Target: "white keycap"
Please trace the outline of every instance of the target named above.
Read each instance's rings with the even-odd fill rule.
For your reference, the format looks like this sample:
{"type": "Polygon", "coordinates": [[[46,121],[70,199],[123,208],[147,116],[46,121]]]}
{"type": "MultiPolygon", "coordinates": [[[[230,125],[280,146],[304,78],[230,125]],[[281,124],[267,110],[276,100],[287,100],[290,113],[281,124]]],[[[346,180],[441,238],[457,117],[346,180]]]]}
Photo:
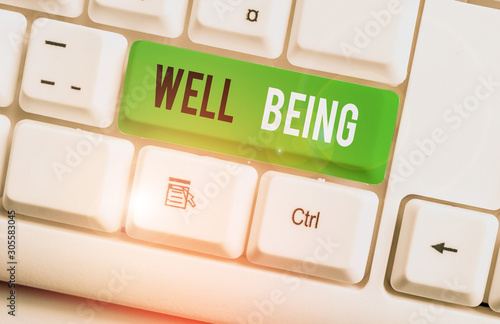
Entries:
{"type": "Polygon", "coordinates": [[[117,107],[124,62],[127,48],[127,41],[122,35],[58,21],[41,18],[36,20],[33,24],[37,29],[35,36],[30,39],[21,89],[20,102],[21,108],[28,112],[99,127],[108,127],[112,122],[117,107]]]}
{"type": "Polygon", "coordinates": [[[252,167],[156,147],[148,146],[140,151],[127,220],[126,233],[135,238],[230,258],[237,258],[243,253],[257,178],[257,171],[252,167]]]}
{"type": "Polygon", "coordinates": [[[181,35],[184,29],[188,2],[187,0],[150,0],[146,1],[130,0],[91,0],[89,7],[89,15],[92,20],[96,22],[109,25],[167,37],[177,37],[181,35]]]}
{"type": "Polygon", "coordinates": [[[0,107],[6,107],[12,104],[14,98],[14,94],[17,83],[22,51],[24,35],[25,35],[27,24],[26,18],[21,14],[4,10],[0,10],[0,95],[0,107]]]}
{"type": "Polygon", "coordinates": [[[85,0],[20,0],[0,0],[0,3],[2,3],[14,6],[25,8],[42,12],[74,18],[80,16],[83,12],[85,0]]]}
{"type": "Polygon", "coordinates": [[[6,117],[0,114],[0,197],[2,196],[3,188],[3,178],[5,162],[6,162],[8,142],[8,138],[11,125],[10,120],[6,117]]]}
{"type": "Polygon", "coordinates": [[[405,80],[416,20],[420,1],[410,0],[358,0],[354,1],[336,0],[323,1],[309,0],[299,0],[296,5],[288,52],[288,58],[291,63],[298,66],[318,70],[396,85],[401,83],[405,80]]]}
{"type": "Polygon", "coordinates": [[[401,292],[468,306],[478,306],[482,301],[489,272],[498,228],[498,221],[493,215],[437,203],[414,199],[406,204],[391,278],[391,283],[394,289],[401,292]]]}
{"type": "Polygon", "coordinates": [[[494,126],[494,121],[500,120],[500,42],[492,41],[500,27],[500,11],[453,0],[426,0],[420,27],[400,125],[390,178],[390,192],[396,192],[400,195],[414,194],[492,210],[500,209],[500,169],[497,162],[500,158],[500,127],[494,126]]]}
{"type": "Polygon", "coordinates": [[[282,54],[291,6],[291,0],[261,0],[245,1],[241,0],[231,1],[206,1],[194,0],[189,27],[189,36],[191,40],[197,43],[270,58],[276,58],[282,54]]]}
{"type": "Polygon", "coordinates": [[[358,283],[364,276],[378,205],[378,197],[372,192],[279,173],[272,171],[266,173],[262,178],[247,253],[249,260],[254,263],[351,283],[358,283]]]}
{"type": "Polygon", "coordinates": [[[29,120],[23,120],[15,126],[3,200],[4,206],[9,210],[15,210],[17,213],[113,233],[121,228],[129,175],[134,149],[132,144],[125,140],[29,120]]]}

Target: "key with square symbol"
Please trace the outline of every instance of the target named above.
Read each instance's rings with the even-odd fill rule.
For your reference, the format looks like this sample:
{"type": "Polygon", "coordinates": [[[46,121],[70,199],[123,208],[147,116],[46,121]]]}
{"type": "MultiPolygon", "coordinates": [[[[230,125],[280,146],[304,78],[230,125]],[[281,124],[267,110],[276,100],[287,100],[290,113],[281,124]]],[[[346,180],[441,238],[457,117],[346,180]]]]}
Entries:
{"type": "Polygon", "coordinates": [[[127,42],[125,38],[118,34],[48,19],[40,18],[32,24],[38,28],[36,36],[32,37],[29,43],[19,102],[22,109],[28,112],[88,125],[100,127],[108,127],[112,122],[117,105],[123,68],[127,47],[127,42]]]}
{"type": "Polygon", "coordinates": [[[188,33],[191,40],[197,43],[270,58],[276,58],[282,54],[292,1],[288,0],[271,0],[246,1],[240,0],[224,2],[220,1],[204,1],[194,0],[188,33]]]}

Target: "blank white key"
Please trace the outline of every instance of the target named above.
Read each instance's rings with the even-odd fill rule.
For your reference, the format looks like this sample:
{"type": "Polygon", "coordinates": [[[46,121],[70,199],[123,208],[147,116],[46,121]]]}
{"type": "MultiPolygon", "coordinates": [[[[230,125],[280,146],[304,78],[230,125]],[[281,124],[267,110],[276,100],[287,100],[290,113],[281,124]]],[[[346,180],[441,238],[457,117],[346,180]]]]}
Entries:
{"type": "Polygon", "coordinates": [[[150,0],[146,1],[132,0],[91,0],[89,7],[89,15],[92,20],[96,22],[119,27],[162,36],[167,37],[177,37],[181,35],[183,31],[185,22],[188,2],[187,0],[150,0]]]}
{"type": "Polygon", "coordinates": [[[20,98],[20,104],[22,109],[28,112],[99,127],[108,127],[112,122],[117,105],[127,46],[127,41],[122,35],[58,21],[41,18],[33,22],[37,29],[36,36],[30,39],[22,83],[20,98]]]}
{"type": "Polygon", "coordinates": [[[126,233],[135,238],[230,258],[237,258],[242,254],[246,237],[258,173],[252,167],[151,146],[147,146],[140,151],[127,219],[126,233]]]}
{"type": "Polygon", "coordinates": [[[303,67],[396,85],[401,83],[405,80],[416,20],[420,1],[408,0],[358,0],[354,1],[336,0],[325,1],[307,0],[299,0],[296,6],[289,46],[288,59],[292,64],[303,67]]]}
{"type": "Polygon", "coordinates": [[[194,0],[189,27],[189,36],[191,40],[197,43],[270,58],[275,58],[282,54],[288,23],[291,5],[291,0],[261,0],[245,1],[241,0],[231,1],[204,1],[194,0]]]}
{"type": "Polygon", "coordinates": [[[24,120],[17,124],[14,131],[3,200],[4,206],[21,214],[113,233],[121,228],[129,176],[134,149],[132,144],[125,140],[29,120],[24,120]]]}
{"type": "Polygon", "coordinates": [[[0,114],[0,198],[3,191],[3,180],[4,168],[6,160],[8,142],[8,138],[11,125],[10,120],[6,117],[0,114]]]}
{"type": "Polygon", "coordinates": [[[493,215],[437,203],[414,199],[406,204],[391,278],[391,283],[394,289],[401,292],[468,306],[477,306],[482,302],[491,262],[498,228],[498,221],[493,215]]]}
{"type": "Polygon", "coordinates": [[[378,205],[378,197],[372,192],[305,178],[283,174],[272,171],[266,173],[262,178],[247,253],[249,260],[254,263],[351,283],[358,283],[364,276],[378,205]]]}
{"type": "Polygon", "coordinates": [[[14,97],[15,88],[17,83],[23,44],[23,41],[27,25],[27,20],[23,15],[18,13],[4,10],[0,10],[0,107],[6,107],[12,104],[14,97]]]}
{"type": "Polygon", "coordinates": [[[83,12],[85,0],[20,0],[0,0],[0,3],[2,3],[10,5],[29,9],[48,13],[58,15],[74,18],[80,16],[83,12]]]}
{"type": "Polygon", "coordinates": [[[500,158],[500,128],[494,124],[500,117],[500,42],[488,41],[496,37],[496,31],[500,29],[500,10],[488,8],[452,0],[431,0],[425,2],[403,111],[391,172],[389,189],[399,195],[414,194],[492,210],[500,209],[500,169],[497,162],[500,158]]]}

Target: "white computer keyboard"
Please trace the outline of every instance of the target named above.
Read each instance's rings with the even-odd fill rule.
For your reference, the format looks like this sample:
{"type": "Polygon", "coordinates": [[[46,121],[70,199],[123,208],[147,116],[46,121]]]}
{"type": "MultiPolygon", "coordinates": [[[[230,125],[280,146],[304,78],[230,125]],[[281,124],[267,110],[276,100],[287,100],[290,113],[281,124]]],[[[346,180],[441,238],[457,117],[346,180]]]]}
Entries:
{"type": "Polygon", "coordinates": [[[498,221],[500,202],[500,131],[495,122],[500,119],[500,43],[496,40],[500,24],[499,0],[409,0],[253,0],[0,0],[0,269],[1,323],[304,323],[500,323],[500,271],[498,221]]]}

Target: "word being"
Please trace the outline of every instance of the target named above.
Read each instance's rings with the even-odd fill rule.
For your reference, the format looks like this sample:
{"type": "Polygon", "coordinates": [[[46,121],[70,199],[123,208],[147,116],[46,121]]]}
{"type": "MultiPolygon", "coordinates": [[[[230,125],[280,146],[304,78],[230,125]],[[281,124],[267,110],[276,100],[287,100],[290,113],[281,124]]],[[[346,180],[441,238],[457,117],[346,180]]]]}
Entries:
{"type": "MultiPolygon", "coordinates": [[[[331,143],[333,135],[338,105],[338,101],[332,101],[331,110],[327,109],[327,99],[323,98],[319,98],[319,102],[316,106],[316,98],[310,95],[308,100],[306,94],[291,92],[288,104],[288,108],[284,124],[283,133],[289,135],[298,137],[309,138],[311,126],[313,128],[312,139],[317,141],[321,132],[323,136],[324,143],[331,143]],[[301,117],[301,111],[295,109],[297,101],[301,101],[306,102],[307,99],[307,107],[305,116],[301,117]],[[291,126],[294,118],[302,122],[302,127],[301,131],[291,126]],[[313,112],[317,113],[313,124],[313,112]]],[[[281,109],[283,108],[285,100],[285,94],[279,89],[269,87],[261,126],[261,130],[276,131],[281,125],[283,119],[281,109]],[[271,115],[274,117],[271,122],[271,115]]],[[[346,147],[352,144],[354,140],[356,125],[353,121],[357,121],[359,112],[357,107],[353,104],[349,103],[342,107],[337,127],[336,141],[341,146],[346,147]],[[349,113],[351,121],[346,122],[349,113]],[[347,129],[347,137],[344,137],[344,133],[347,129]]]]}
{"type": "MultiPolygon", "coordinates": [[[[184,69],[178,69],[177,73],[174,81],[174,68],[169,66],[164,76],[163,65],[157,64],[157,71],[155,107],[160,108],[165,100],[166,110],[171,110],[180,87],[184,74],[184,69]]],[[[201,81],[205,79],[205,75],[201,73],[192,71],[188,71],[181,107],[181,113],[197,116],[198,112],[198,108],[190,107],[189,102],[190,98],[198,97],[198,90],[193,89],[193,81],[197,79],[201,81]]],[[[208,105],[211,94],[213,75],[207,75],[202,99],[199,109],[199,116],[211,119],[215,119],[215,113],[208,110],[208,105]]],[[[233,123],[233,116],[226,115],[226,106],[228,98],[231,80],[226,78],[224,84],[223,91],[221,97],[217,119],[229,123],[233,123]]]]}

